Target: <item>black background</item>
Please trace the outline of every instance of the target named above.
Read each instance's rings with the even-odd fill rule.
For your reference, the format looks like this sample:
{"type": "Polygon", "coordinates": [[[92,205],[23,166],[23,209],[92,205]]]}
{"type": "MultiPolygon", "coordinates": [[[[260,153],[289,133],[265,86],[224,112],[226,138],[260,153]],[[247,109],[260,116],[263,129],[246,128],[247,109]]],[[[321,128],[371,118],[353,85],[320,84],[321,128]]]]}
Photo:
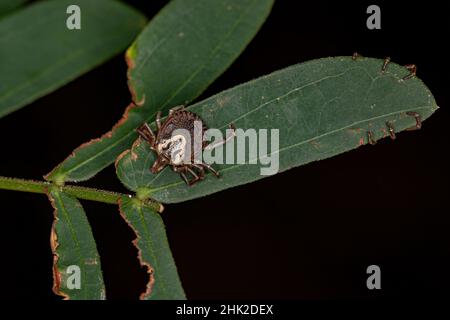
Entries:
{"type": "MultiPolygon", "coordinates": [[[[366,56],[380,57],[391,56],[393,61],[402,64],[416,63],[418,75],[432,91],[440,108],[424,125],[422,130],[399,134],[397,140],[384,139],[375,146],[366,146],[330,159],[310,164],[243,186],[177,205],[167,205],[163,215],[171,247],[187,297],[193,299],[285,299],[449,297],[450,279],[449,189],[448,144],[448,57],[443,46],[449,35],[448,19],[449,7],[444,1],[412,3],[313,1],[308,2],[279,0],[261,30],[242,55],[198,100],[238,84],[293,64],[321,57],[351,54],[356,51],[366,56]],[[369,291],[366,286],[366,267],[372,264],[380,265],[382,290],[369,291]],[[382,30],[368,30],[366,9],[371,3],[381,6],[382,30]]],[[[0,175],[40,179],[80,144],[109,130],[120,117],[131,98],[126,83],[126,65],[122,54],[51,94],[0,120],[1,154],[0,175]]],[[[9,270],[3,274],[9,285],[1,291],[11,298],[58,299],[52,292],[52,257],[49,244],[52,210],[45,196],[1,190],[2,234],[7,236],[3,243],[2,265],[9,270]]],[[[109,299],[136,299],[145,288],[146,274],[136,259],[137,251],[130,242],[135,236],[119,215],[116,206],[83,201],[98,246],[109,299]]],[[[83,185],[127,192],[114,175],[114,167],[110,167],[83,185]]],[[[152,17],[167,1],[127,1],[152,17]]]]}

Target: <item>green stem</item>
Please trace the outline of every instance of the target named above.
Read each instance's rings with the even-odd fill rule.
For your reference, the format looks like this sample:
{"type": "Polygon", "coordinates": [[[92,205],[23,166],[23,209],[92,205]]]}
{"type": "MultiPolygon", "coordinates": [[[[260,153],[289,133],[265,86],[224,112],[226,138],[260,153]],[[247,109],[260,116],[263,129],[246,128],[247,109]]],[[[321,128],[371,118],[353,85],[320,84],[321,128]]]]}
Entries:
{"type": "MultiPolygon", "coordinates": [[[[63,191],[80,199],[89,200],[112,204],[117,204],[121,197],[126,195],[119,193],[108,191],[91,188],[69,185],[58,187],[63,191]]],[[[51,183],[42,181],[25,180],[23,179],[4,177],[0,176],[0,189],[12,190],[16,191],[46,194],[49,187],[55,186],[51,183]]]]}

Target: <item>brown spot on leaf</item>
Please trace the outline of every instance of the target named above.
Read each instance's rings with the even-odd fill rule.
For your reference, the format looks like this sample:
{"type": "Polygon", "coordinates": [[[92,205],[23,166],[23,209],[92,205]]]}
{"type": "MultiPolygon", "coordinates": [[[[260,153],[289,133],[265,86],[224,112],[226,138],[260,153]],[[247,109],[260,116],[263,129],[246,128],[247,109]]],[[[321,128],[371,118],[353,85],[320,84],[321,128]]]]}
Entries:
{"type": "Polygon", "coordinates": [[[310,141],[310,143],[315,149],[319,149],[320,147],[320,143],[315,140],[311,140],[313,141],[310,141]]]}
{"type": "Polygon", "coordinates": [[[350,128],[347,130],[351,133],[355,134],[359,134],[361,132],[361,128],[350,128]]]}
{"type": "Polygon", "coordinates": [[[228,102],[230,98],[227,96],[222,96],[224,97],[219,97],[216,101],[219,106],[222,107],[228,102]]]}
{"type": "Polygon", "coordinates": [[[86,259],[85,262],[86,265],[97,265],[98,263],[97,259],[86,259]]]}
{"type": "Polygon", "coordinates": [[[362,136],[359,140],[359,146],[365,145],[364,144],[364,139],[362,136]]]}

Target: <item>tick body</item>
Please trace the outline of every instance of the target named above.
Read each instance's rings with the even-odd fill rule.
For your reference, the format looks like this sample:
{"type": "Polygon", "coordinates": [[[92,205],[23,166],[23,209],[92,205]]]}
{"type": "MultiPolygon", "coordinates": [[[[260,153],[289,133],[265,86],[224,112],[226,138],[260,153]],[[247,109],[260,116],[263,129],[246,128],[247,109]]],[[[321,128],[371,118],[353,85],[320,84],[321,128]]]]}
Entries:
{"type": "MultiPolygon", "coordinates": [[[[191,111],[185,110],[184,106],[178,106],[171,109],[168,116],[162,123],[161,118],[161,112],[157,112],[156,121],[157,132],[155,134],[146,122],[136,130],[142,138],[149,143],[151,149],[156,152],[157,158],[150,169],[152,173],[158,173],[163,170],[166,166],[170,166],[174,172],[179,173],[184,182],[190,186],[203,179],[205,174],[205,169],[211,172],[217,177],[219,177],[219,173],[207,163],[196,161],[196,157],[195,150],[203,151],[206,147],[210,148],[214,148],[227,142],[232,136],[212,146],[203,138],[207,127],[199,116],[191,111]],[[195,135],[200,136],[200,141],[196,142],[195,135]],[[194,132],[195,128],[200,129],[200,133],[194,132]],[[192,178],[188,179],[189,174],[192,178]]],[[[229,125],[234,130],[234,125],[229,125]]]]}

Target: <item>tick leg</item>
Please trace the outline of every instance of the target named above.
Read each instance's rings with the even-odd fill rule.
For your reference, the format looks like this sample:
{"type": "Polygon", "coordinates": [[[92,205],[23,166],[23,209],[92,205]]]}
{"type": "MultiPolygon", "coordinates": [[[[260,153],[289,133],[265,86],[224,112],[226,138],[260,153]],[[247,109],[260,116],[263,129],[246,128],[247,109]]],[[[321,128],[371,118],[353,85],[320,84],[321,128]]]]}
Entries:
{"type": "Polygon", "coordinates": [[[179,172],[180,176],[187,185],[189,185],[189,182],[184,172],[179,172]]]}
{"type": "MultiPolygon", "coordinates": [[[[197,176],[198,175],[200,179],[200,180],[204,178],[205,172],[204,168],[200,165],[202,164],[193,164],[189,165],[191,166],[190,168],[194,168],[198,170],[197,176]]],[[[188,172],[189,168],[189,167],[186,166],[186,169],[188,172]]],[[[192,169],[189,170],[192,170],[192,172],[196,172],[192,169]]]]}
{"type": "Polygon", "coordinates": [[[234,137],[236,136],[236,132],[235,134],[236,129],[234,124],[232,122],[229,126],[229,127],[232,131],[231,135],[230,135],[225,139],[215,143],[207,145],[204,149],[207,150],[212,150],[220,146],[225,144],[229,141],[234,137]]]}
{"type": "Polygon", "coordinates": [[[194,171],[188,167],[187,168],[186,170],[194,177],[193,179],[189,181],[188,185],[191,186],[197,182],[202,178],[194,172],[196,171],[194,171]]]}
{"type": "Polygon", "coordinates": [[[158,131],[161,129],[161,111],[158,111],[156,117],[156,123],[158,131]]]}
{"type": "Polygon", "coordinates": [[[381,69],[382,73],[385,73],[386,70],[389,63],[390,63],[391,59],[390,57],[386,57],[384,60],[383,64],[381,69]]]}
{"type": "Polygon", "coordinates": [[[368,140],[369,144],[374,145],[376,144],[376,141],[374,140],[372,131],[368,131],[367,136],[368,134],[368,140]]]}
{"type": "Polygon", "coordinates": [[[177,106],[176,106],[170,109],[169,111],[169,115],[170,115],[174,112],[179,110],[183,110],[185,106],[183,105],[179,105],[177,106]]]}
{"type": "Polygon", "coordinates": [[[205,173],[205,171],[203,167],[201,166],[194,165],[194,167],[198,169],[198,173],[200,180],[204,179],[205,173]]]}
{"type": "Polygon", "coordinates": [[[141,137],[146,141],[153,147],[153,146],[155,139],[155,135],[148,124],[146,123],[145,123],[138,128],[136,130],[141,137]]]}
{"type": "Polygon", "coordinates": [[[179,167],[173,166],[172,168],[174,172],[176,172],[180,174],[180,176],[184,182],[188,185],[192,185],[191,184],[186,175],[187,170],[188,168],[184,166],[183,167],[179,167]]]}
{"type": "Polygon", "coordinates": [[[416,130],[421,129],[422,123],[420,114],[416,112],[406,112],[407,115],[412,116],[414,117],[416,121],[416,125],[413,127],[406,129],[409,130],[416,130]]]}
{"type": "Polygon", "coordinates": [[[211,172],[217,177],[221,176],[220,175],[211,165],[204,163],[199,163],[201,164],[197,164],[196,167],[199,166],[203,168],[201,169],[206,168],[211,172]]]}
{"type": "Polygon", "coordinates": [[[394,140],[396,139],[395,130],[392,124],[388,121],[387,123],[386,121],[386,125],[388,128],[391,139],[394,140]]]}
{"type": "Polygon", "coordinates": [[[402,80],[407,80],[414,77],[416,75],[417,67],[413,64],[409,64],[411,65],[406,65],[405,68],[409,71],[411,72],[406,76],[402,78],[404,79],[402,80]]]}
{"type": "Polygon", "coordinates": [[[199,174],[198,176],[196,172],[195,174],[195,171],[188,167],[187,166],[186,171],[189,172],[194,178],[195,179],[199,179],[199,174]]]}

